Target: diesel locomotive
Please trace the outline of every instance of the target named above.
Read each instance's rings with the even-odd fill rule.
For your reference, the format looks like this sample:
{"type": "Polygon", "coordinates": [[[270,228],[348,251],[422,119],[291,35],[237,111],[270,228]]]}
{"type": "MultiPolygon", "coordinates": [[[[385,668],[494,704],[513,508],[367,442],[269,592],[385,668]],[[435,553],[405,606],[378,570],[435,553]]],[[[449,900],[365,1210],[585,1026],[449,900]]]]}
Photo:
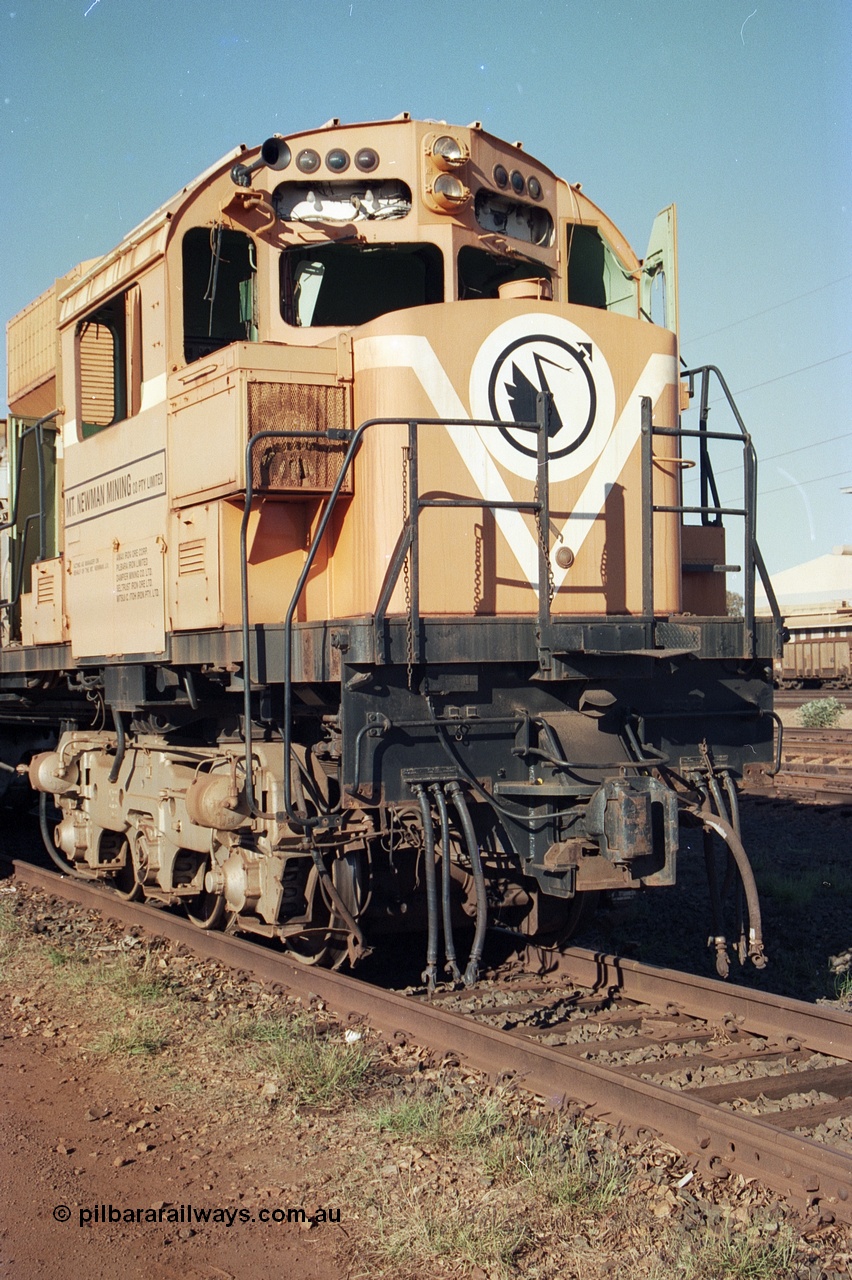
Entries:
{"type": "Polygon", "coordinates": [[[679,364],[675,207],[658,215],[644,259],[581,188],[476,123],[460,128],[404,115],[379,123],[325,126],[237,149],[192,182],[105,255],[78,265],[8,323],[7,487],[1,528],[0,745],[3,785],[27,781],[40,794],[42,834],[61,868],[162,906],[182,906],[196,925],[276,938],[305,964],[354,963],[391,933],[425,935],[424,981],[476,980],[491,925],[538,946],[559,946],[601,890],[658,889],[662,922],[685,826],[705,831],[718,968],[726,971],[728,947],[711,839],[723,839],[747,900],[735,944],[742,958],[764,963],[756,889],[738,830],[736,784],[745,764],[773,760],[772,668],[781,620],[754,618],[755,574],[765,576],[756,538],[756,463],[752,443],[719,371],[679,364]],[[721,506],[712,467],[720,451],[742,463],[742,502],[721,506]],[[743,570],[744,613],[726,616],[726,573],[743,570]]]}

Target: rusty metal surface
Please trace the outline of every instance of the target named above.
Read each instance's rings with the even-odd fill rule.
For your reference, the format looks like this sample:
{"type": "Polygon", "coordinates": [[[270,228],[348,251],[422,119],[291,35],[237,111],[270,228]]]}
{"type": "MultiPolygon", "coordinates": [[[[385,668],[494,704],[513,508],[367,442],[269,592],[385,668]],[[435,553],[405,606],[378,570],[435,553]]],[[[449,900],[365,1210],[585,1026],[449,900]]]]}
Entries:
{"type": "Polygon", "coordinates": [[[747,765],[744,772],[744,782],[747,789],[770,796],[820,803],[852,803],[852,730],[785,727],[781,770],[777,775],[768,776],[766,764],[747,765]]]}
{"type": "Polygon", "coordinates": [[[787,998],[663,968],[653,968],[621,957],[569,947],[559,957],[554,971],[596,991],[616,990],[623,996],[664,1009],[668,1005],[676,1005],[683,1013],[716,1022],[732,1024],[782,1045],[795,1041],[818,1052],[846,1057],[852,1055],[852,1017],[830,1007],[787,998]]]}
{"type": "MultiPolygon", "coordinates": [[[[685,1152],[696,1156],[722,1175],[732,1171],[755,1178],[799,1204],[814,1205],[852,1223],[852,1156],[742,1113],[723,1110],[693,1093],[679,1093],[598,1063],[581,1060],[559,1050],[489,1026],[422,1000],[372,987],[348,976],[303,966],[276,951],[221,934],[200,931],[175,915],[113,897],[92,885],[16,862],[16,875],[22,882],[89,907],[128,925],[135,925],[303,996],[318,996],[335,1012],[362,1017],[383,1034],[405,1033],[439,1053],[453,1052],[484,1072],[515,1074],[525,1087],[557,1104],[571,1099],[584,1105],[595,1116],[655,1132],[685,1152]]],[[[610,966],[600,969],[600,957],[586,958],[587,973],[614,979],[620,974],[638,991],[642,983],[641,966],[609,958],[610,966]]],[[[665,977],[684,978],[658,971],[645,981],[661,999],[665,977]]],[[[680,1002],[692,980],[669,989],[667,1003],[680,1002]]],[[[818,1025],[824,1023],[822,1007],[802,1005],[798,1026],[804,1028],[804,1011],[814,1009],[818,1025]]],[[[582,953],[573,951],[568,963],[580,969],[582,953]]],[[[847,1057],[852,1050],[852,1036],[846,1035],[847,1057]]],[[[702,1017],[712,1016],[705,1005],[702,1017]]],[[[811,1044],[816,1033],[804,1037],[811,1044]]],[[[852,1030],[852,1018],[844,1022],[852,1030]]]]}

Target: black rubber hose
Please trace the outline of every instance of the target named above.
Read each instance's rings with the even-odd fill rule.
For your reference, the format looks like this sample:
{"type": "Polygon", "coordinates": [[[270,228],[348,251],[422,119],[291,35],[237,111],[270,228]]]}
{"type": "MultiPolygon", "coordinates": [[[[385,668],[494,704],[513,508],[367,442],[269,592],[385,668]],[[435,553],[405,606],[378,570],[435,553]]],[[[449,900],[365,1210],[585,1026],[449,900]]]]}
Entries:
{"type": "Polygon", "coordinates": [[[730,967],[727,946],[727,941],[724,931],[724,915],[719,888],[713,833],[705,828],[703,835],[705,865],[711,902],[713,925],[713,942],[716,954],[715,963],[717,972],[722,979],[728,978],[730,967]]]}
{"type": "MultiPolygon", "coordinates": [[[[743,926],[744,922],[742,891],[742,883],[737,864],[729,849],[727,855],[727,866],[721,890],[721,899],[726,902],[733,888],[738,909],[737,918],[737,952],[741,965],[746,960],[746,946],[743,926]]],[[[711,772],[707,775],[711,794],[719,817],[729,822],[739,836],[739,829],[733,818],[733,813],[728,809],[718,777],[711,772]]],[[[727,973],[720,975],[726,977],[727,973]]]]}
{"type": "Polygon", "coordinates": [[[446,800],[440,785],[434,784],[429,788],[435,799],[439,815],[441,827],[442,906],[442,914],[445,945],[445,970],[450,976],[453,982],[461,981],[461,972],[458,966],[453,933],[451,901],[451,878],[452,856],[449,832],[449,820],[446,800]]]}
{"type": "Polygon", "coordinates": [[[488,922],[487,894],[480,853],[469,811],[464,796],[458,783],[454,781],[447,785],[447,790],[457,810],[466,841],[475,885],[477,906],[475,934],[466,970],[463,976],[464,984],[469,987],[475,985],[479,974],[479,967],[483,951],[488,922]]]}
{"type": "Polygon", "coordinates": [[[62,857],[56,848],[48,828],[47,813],[48,793],[41,791],[39,797],[39,825],[45,849],[51,859],[60,871],[64,874],[80,878],[89,878],[84,876],[62,857]]]}
{"type": "Polygon", "coordinates": [[[711,813],[707,807],[699,811],[698,815],[706,830],[715,832],[725,841],[737,864],[745,893],[749,919],[748,940],[748,954],[757,969],[765,967],[767,962],[763,944],[760,905],[754,876],[743,844],[733,827],[725,820],[711,813]]]}
{"type": "Polygon", "coordinates": [[[108,780],[111,784],[117,781],[126,750],[126,733],[121,711],[111,709],[117,738],[115,758],[108,776],[108,780]]]}
{"type": "Polygon", "coordinates": [[[423,785],[418,783],[414,788],[419,803],[424,836],[424,848],[427,912],[427,963],[422,975],[422,981],[426,984],[429,991],[433,991],[436,985],[439,942],[438,933],[438,899],[435,854],[434,832],[429,799],[423,785]]]}
{"type": "MultiPolygon", "coordinates": [[[[735,890],[735,900],[738,956],[741,964],[744,964],[747,954],[747,943],[744,924],[745,920],[742,879],[738,875],[735,890]]],[[[732,827],[741,840],[741,831],[739,805],[739,799],[735,782],[727,770],[723,775],[724,786],[728,801],[728,810],[732,827]]]]}

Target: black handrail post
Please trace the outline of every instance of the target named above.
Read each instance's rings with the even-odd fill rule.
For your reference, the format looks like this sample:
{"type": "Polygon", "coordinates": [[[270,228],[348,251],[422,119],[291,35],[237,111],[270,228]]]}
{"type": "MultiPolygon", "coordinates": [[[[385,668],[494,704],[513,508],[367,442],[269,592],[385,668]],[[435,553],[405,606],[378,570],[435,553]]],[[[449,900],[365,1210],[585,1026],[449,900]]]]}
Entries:
{"type": "Polygon", "coordinates": [[[744,441],[744,505],[746,512],[745,520],[744,549],[744,656],[753,657],[756,651],[755,620],[755,556],[756,534],[756,456],[750,437],[746,434],[744,441]]]}
{"type": "Polygon", "coordinates": [[[641,479],[642,505],[642,608],[643,614],[653,628],[654,612],[654,519],[653,496],[653,436],[652,403],[650,397],[642,396],[641,401],[641,479]]]}
{"type": "Polygon", "coordinates": [[[419,603],[420,585],[419,562],[419,516],[420,510],[418,458],[418,424],[416,420],[410,420],[408,424],[408,469],[409,509],[407,515],[410,537],[410,581],[409,622],[412,651],[410,657],[416,662],[421,661],[420,642],[420,616],[419,603]]]}
{"type": "MultiPolygon", "coordinates": [[[[708,400],[709,396],[709,371],[706,367],[701,372],[699,423],[699,454],[700,506],[705,509],[709,504],[709,453],[705,433],[707,429],[709,410],[708,400]]],[[[714,523],[710,519],[708,514],[703,513],[701,517],[702,524],[714,523]]]]}
{"type": "Polygon", "coordinates": [[[46,557],[46,482],[43,449],[43,424],[40,420],[34,426],[37,456],[39,499],[39,551],[38,560],[43,561],[46,557]]]}
{"type": "Polygon", "coordinates": [[[551,598],[550,585],[552,578],[550,562],[549,446],[552,406],[552,393],[539,391],[536,398],[537,442],[537,496],[538,508],[537,519],[539,530],[539,581],[538,585],[539,607],[540,647],[548,647],[547,633],[551,622],[551,598]]]}
{"type": "MultiPolygon", "coordinates": [[[[713,523],[721,525],[723,515],[729,514],[742,517],[745,521],[744,542],[744,643],[748,656],[753,656],[757,646],[754,601],[754,591],[758,575],[765,590],[771,613],[775,633],[774,656],[780,657],[783,649],[784,627],[776,596],[757,541],[756,522],[757,498],[757,459],[753,444],[724,376],[716,366],[709,365],[685,371],[691,393],[696,375],[701,375],[701,417],[698,431],[679,432],[684,437],[697,437],[700,443],[701,473],[701,505],[697,508],[680,508],[685,513],[700,511],[703,524],[713,523]],[[742,510],[722,508],[709,462],[707,440],[714,439],[742,439],[744,450],[744,498],[742,510]],[[709,377],[715,375],[736,422],[739,436],[707,430],[709,377]],[[708,500],[712,493],[714,501],[712,506],[708,500]]],[[[658,428],[659,434],[679,434],[669,430],[658,428]]]]}

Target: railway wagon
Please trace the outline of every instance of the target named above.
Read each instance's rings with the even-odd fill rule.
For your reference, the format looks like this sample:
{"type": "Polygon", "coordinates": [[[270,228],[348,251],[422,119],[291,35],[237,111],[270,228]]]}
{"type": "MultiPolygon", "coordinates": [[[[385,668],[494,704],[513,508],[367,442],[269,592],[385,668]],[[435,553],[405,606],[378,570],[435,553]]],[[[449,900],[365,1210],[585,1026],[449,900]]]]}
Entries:
{"type": "Polygon", "coordinates": [[[775,663],[776,682],[781,688],[852,689],[852,604],[844,600],[829,603],[821,607],[814,606],[786,612],[785,625],[788,636],[785,640],[782,655],[775,663]]]}
{"type": "MultiPolygon", "coordinates": [[[[60,866],[156,904],[183,906],[195,924],[276,938],[305,963],[354,963],[390,933],[424,931],[429,985],[444,962],[449,976],[475,982],[490,924],[545,946],[567,937],[600,890],[659,889],[674,883],[682,829],[691,823],[722,836],[740,870],[751,914],[739,933],[740,954],[764,962],[754,884],[737,830],[736,782],[745,763],[772,757],[772,662],[779,621],[754,619],[756,466],[751,442],[718,370],[678,366],[675,208],[658,215],[644,260],[581,188],[476,123],[460,127],[402,116],[374,124],[328,124],[235,150],[180,191],[104,256],[79,264],[9,323],[8,505],[4,517],[0,718],[5,781],[24,773],[40,795],[43,836],[60,866]],[[732,449],[743,464],[742,504],[720,506],[710,459],[732,449]],[[725,616],[726,572],[744,569],[744,616],[725,616]],[[726,425],[709,424],[709,386],[717,380],[732,408],[726,425]],[[698,486],[686,501],[685,472],[698,486]]],[[[713,928],[721,971],[728,949],[718,909],[713,928]]]]}

